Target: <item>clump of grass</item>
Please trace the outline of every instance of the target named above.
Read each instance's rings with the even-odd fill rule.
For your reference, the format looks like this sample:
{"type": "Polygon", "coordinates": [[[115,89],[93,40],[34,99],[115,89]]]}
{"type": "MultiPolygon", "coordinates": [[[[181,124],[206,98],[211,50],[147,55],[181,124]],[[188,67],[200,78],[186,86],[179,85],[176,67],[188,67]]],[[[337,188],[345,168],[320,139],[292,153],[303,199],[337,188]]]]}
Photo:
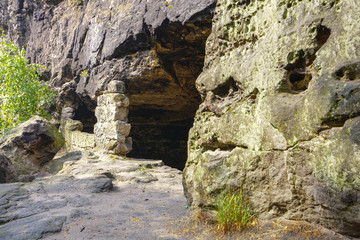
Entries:
{"type": "Polygon", "coordinates": [[[218,196],[218,201],[215,205],[215,209],[217,212],[217,224],[218,230],[222,231],[225,233],[231,231],[239,231],[255,224],[256,223],[255,218],[255,214],[252,213],[251,208],[249,201],[245,199],[242,189],[237,192],[233,191],[229,189],[218,196]]]}

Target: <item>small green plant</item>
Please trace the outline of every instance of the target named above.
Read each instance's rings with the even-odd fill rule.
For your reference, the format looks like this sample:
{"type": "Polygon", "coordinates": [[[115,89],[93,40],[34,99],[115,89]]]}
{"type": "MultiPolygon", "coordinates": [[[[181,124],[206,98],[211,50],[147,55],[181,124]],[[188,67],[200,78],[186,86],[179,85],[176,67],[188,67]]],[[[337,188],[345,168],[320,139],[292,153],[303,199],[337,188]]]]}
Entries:
{"type": "Polygon", "coordinates": [[[80,74],[80,76],[87,78],[89,75],[87,70],[83,70],[80,74]]]}
{"type": "Polygon", "coordinates": [[[234,192],[228,189],[218,196],[218,202],[214,205],[217,212],[217,224],[218,230],[222,231],[225,233],[229,231],[239,231],[250,226],[255,224],[255,215],[251,211],[250,202],[244,198],[243,194],[243,190],[239,190],[239,192],[234,192]]]}
{"type": "Polygon", "coordinates": [[[166,6],[167,7],[172,8],[174,7],[170,5],[168,1],[164,1],[164,2],[166,6]]]}
{"type": "Polygon", "coordinates": [[[149,169],[148,167],[144,166],[140,166],[140,171],[145,171],[149,169]]]}

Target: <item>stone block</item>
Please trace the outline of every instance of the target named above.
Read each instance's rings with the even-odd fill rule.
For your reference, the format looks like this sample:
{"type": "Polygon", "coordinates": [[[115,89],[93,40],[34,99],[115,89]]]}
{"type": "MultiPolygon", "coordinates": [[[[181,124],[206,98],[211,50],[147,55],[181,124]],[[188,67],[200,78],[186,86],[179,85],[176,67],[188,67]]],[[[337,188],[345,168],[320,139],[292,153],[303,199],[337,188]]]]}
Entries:
{"type": "Polygon", "coordinates": [[[62,108],[61,114],[61,118],[64,119],[71,119],[75,116],[75,112],[74,108],[70,107],[66,107],[62,108]]]}
{"type": "Polygon", "coordinates": [[[112,81],[108,84],[107,89],[107,93],[124,93],[125,91],[125,86],[124,82],[116,80],[112,81]]]}
{"type": "Polygon", "coordinates": [[[71,150],[72,140],[72,133],[75,131],[82,131],[83,127],[83,125],[80,121],[69,119],[62,119],[60,130],[62,134],[65,139],[66,143],[66,148],[70,150],[71,150]]]}
{"type": "Polygon", "coordinates": [[[73,133],[76,137],[77,135],[76,144],[77,146],[84,149],[91,149],[95,147],[95,135],[93,134],[82,132],[75,132],[73,133]]]}
{"type": "Polygon", "coordinates": [[[97,102],[98,106],[111,106],[124,107],[128,107],[129,105],[129,100],[127,96],[126,98],[126,95],[118,93],[108,93],[101,95],[97,98],[97,102]]]}
{"type": "Polygon", "coordinates": [[[116,121],[120,120],[123,121],[127,121],[128,109],[124,107],[119,107],[113,106],[109,107],[101,106],[103,107],[99,106],[95,109],[95,115],[97,119],[100,123],[116,121]]]}
{"type": "Polygon", "coordinates": [[[63,120],[62,125],[65,127],[63,127],[66,132],[75,131],[82,131],[83,127],[83,125],[80,121],[76,120],[66,119],[68,120],[63,120]]]}
{"type": "Polygon", "coordinates": [[[131,126],[131,125],[123,121],[114,121],[116,122],[111,122],[105,123],[107,122],[101,123],[99,123],[95,124],[94,128],[94,132],[96,136],[104,136],[107,138],[114,139],[118,139],[115,136],[119,135],[128,136],[130,132],[131,126]]]}
{"type": "Polygon", "coordinates": [[[132,149],[132,138],[130,137],[126,139],[124,143],[118,143],[116,147],[114,148],[113,153],[116,154],[125,155],[129,153],[132,149]]]}

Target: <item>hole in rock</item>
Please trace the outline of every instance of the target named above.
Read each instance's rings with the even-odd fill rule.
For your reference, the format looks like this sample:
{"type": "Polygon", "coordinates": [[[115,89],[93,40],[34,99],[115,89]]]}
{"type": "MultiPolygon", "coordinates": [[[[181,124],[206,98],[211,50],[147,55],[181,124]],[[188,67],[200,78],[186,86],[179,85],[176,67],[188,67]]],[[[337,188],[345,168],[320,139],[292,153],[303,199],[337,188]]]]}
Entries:
{"type": "Polygon", "coordinates": [[[239,89],[237,85],[236,84],[235,80],[231,77],[224,82],[224,83],[220,85],[215,89],[213,91],[214,94],[219,96],[221,97],[225,97],[234,92],[238,91],[239,89]]]}
{"type": "Polygon", "coordinates": [[[360,63],[353,63],[340,68],[340,69],[335,72],[335,76],[338,80],[345,81],[355,81],[360,79],[360,63]]]}
{"type": "Polygon", "coordinates": [[[319,48],[323,46],[326,42],[330,36],[331,32],[332,31],[328,28],[322,25],[319,25],[317,29],[317,32],[316,39],[319,45],[320,45],[319,48]]]}
{"type": "Polygon", "coordinates": [[[289,74],[289,81],[291,85],[290,88],[295,91],[303,91],[307,89],[309,83],[312,78],[312,75],[307,73],[303,73],[296,72],[289,74]]]}
{"type": "Polygon", "coordinates": [[[130,98],[129,117],[129,122],[132,126],[130,134],[133,140],[133,149],[128,155],[129,157],[151,159],[161,159],[166,165],[183,170],[187,159],[187,143],[189,130],[192,126],[195,114],[201,101],[200,96],[195,86],[195,81],[202,70],[204,64],[205,48],[205,42],[211,31],[212,9],[210,8],[184,25],[178,22],[172,23],[165,21],[162,26],[155,31],[155,41],[152,50],[155,54],[158,65],[147,71],[146,76],[125,81],[127,90],[126,95],[130,98]]]}
{"type": "MultiPolygon", "coordinates": [[[[312,30],[316,30],[316,35],[315,39],[317,43],[316,47],[309,49],[303,49],[289,53],[287,57],[288,64],[284,67],[287,71],[286,77],[287,87],[287,91],[290,89],[294,93],[298,93],[303,91],[307,89],[310,82],[312,78],[312,73],[313,63],[316,58],[316,53],[327,41],[331,34],[331,30],[325,26],[319,25],[312,30]]],[[[341,74],[340,72],[335,75],[341,74]]]]}
{"type": "MultiPolygon", "coordinates": [[[[137,122],[131,121],[132,127],[130,135],[133,139],[133,149],[128,156],[137,158],[158,159],[163,160],[166,165],[182,170],[184,168],[187,157],[187,146],[188,132],[192,125],[194,116],[192,116],[195,112],[191,113],[191,117],[177,120],[180,115],[178,112],[174,112],[161,110],[150,110],[144,114],[142,110],[141,116],[139,115],[139,111],[134,110],[130,110],[130,120],[139,120],[137,122]],[[139,122],[140,117],[147,118],[148,121],[139,122]]],[[[184,113],[184,116],[189,116],[188,113],[184,113]]]]}
{"type": "Polygon", "coordinates": [[[94,111],[88,109],[85,105],[80,105],[75,111],[74,120],[78,120],[82,122],[83,126],[83,132],[93,133],[94,131],[94,125],[95,125],[97,121],[94,111]]]}

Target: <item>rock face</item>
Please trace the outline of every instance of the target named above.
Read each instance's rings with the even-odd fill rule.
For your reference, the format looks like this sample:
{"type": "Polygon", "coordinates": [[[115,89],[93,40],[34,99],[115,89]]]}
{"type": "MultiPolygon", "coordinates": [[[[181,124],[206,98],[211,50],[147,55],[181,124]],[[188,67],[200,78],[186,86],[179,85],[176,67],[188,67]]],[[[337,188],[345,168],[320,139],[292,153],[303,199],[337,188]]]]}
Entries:
{"type": "Polygon", "coordinates": [[[290,219],[300,219],[321,224],[336,231],[355,236],[360,236],[360,139],[359,131],[360,121],[360,35],[359,3],[353,0],[307,1],[251,1],[219,0],[214,19],[213,29],[206,46],[206,57],[204,70],[196,81],[196,85],[204,100],[196,114],[194,125],[190,132],[188,144],[188,159],[184,173],[184,183],[188,200],[195,207],[213,205],[218,193],[228,185],[232,188],[243,187],[260,218],[284,217],[290,219]]]}
{"type": "Polygon", "coordinates": [[[28,181],[30,176],[37,171],[47,162],[51,160],[64,144],[64,139],[55,127],[43,118],[36,116],[16,127],[0,137],[0,177],[1,183],[10,182],[20,180],[28,181]]]}
{"type": "Polygon", "coordinates": [[[129,122],[132,126],[133,149],[132,156],[162,159],[172,161],[172,165],[183,168],[186,160],[186,149],[187,133],[192,124],[193,118],[200,102],[200,98],[194,84],[197,77],[202,70],[205,52],[205,42],[211,30],[211,19],[216,0],[178,0],[168,1],[172,7],[167,7],[165,1],[153,0],[78,1],[62,0],[18,0],[12,1],[0,0],[0,24],[8,33],[10,37],[21,45],[26,45],[28,55],[32,62],[44,65],[49,69],[43,75],[60,94],[58,101],[63,117],[81,121],[86,132],[93,133],[96,120],[94,112],[97,104],[96,98],[105,91],[109,82],[113,80],[119,80],[125,82],[130,103],[129,122]]]}

